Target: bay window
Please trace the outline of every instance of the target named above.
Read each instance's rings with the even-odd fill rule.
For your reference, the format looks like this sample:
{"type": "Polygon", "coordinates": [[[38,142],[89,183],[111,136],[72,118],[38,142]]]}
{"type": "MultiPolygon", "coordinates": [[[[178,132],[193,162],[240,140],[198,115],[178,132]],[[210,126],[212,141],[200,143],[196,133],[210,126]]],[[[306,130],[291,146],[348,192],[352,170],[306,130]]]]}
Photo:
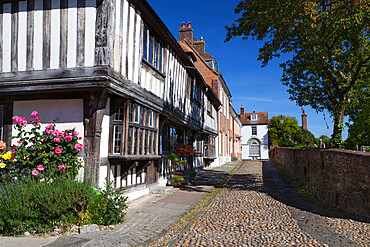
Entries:
{"type": "Polygon", "coordinates": [[[158,127],[157,129],[158,114],[150,109],[134,102],[126,101],[126,103],[122,100],[115,100],[112,106],[113,111],[112,118],[113,144],[113,148],[112,153],[122,155],[153,155],[158,153],[157,148],[157,143],[158,127]],[[128,112],[127,117],[129,119],[126,119],[124,112],[128,112]]]}

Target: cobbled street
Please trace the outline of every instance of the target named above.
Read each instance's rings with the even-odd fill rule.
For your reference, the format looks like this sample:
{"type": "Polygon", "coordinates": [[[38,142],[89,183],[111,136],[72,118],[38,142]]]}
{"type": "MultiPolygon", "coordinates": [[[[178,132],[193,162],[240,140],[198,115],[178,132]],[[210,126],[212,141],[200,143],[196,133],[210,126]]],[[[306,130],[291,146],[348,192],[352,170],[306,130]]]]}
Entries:
{"type": "Polygon", "coordinates": [[[244,163],[227,184],[205,209],[179,237],[175,242],[175,246],[369,246],[370,241],[369,224],[347,219],[336,219],[325,217],[309,212],[307,204],[287,186],[273,166],[268,162],[251,162],[244,163]]]}

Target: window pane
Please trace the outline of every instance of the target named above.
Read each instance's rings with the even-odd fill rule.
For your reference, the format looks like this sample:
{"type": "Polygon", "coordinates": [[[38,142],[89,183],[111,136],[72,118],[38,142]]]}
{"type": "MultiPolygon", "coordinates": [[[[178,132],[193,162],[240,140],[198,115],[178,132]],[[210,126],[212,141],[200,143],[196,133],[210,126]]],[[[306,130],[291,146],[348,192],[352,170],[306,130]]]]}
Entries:
{"type": "Polygon", "coordinates": [[[115,105],[114,120],[122,121],[123,119],[123,102],[121,100],[117,100],[119,101],[116,101],[115,105]]]}
{"type": "Polygon", "coordinates": [[[149,138],[148,139],[149,143],[148,148],[148,153],[152,154],[152,139],[153,133],[151,130],[149,133],[149,138]]]}
{"type": "Polygon", "coordinates": [[[150,117],[151,111],[147,109],[146,108],[146,113],[145,126],[149,126],[150,117]]]}
{"type": "Polygon", "coordinates": [[[131,127],[130,126],[128,130],[127,141],[127,154],[131,155],[133,153],[131,152],[132,146],[132,134],[133,128],[131,127]]]}
{"type": "Polygon", "coordinates": [[[139,147],[139,154],[143,154],[143,151],[142,148],[143,150],[142,145],[143,147],[142,143],[143,131],[142,129],[139,129],[139,145],[138,143],[139,147]]]}
{"type": "Polygon", "coordinates": [[[156,140],[157,132],[153,132],[153,154],[156,154],[156,148],[157,144],[156,146],[156,140]]]}
{"type": "Polygon", "coordinates": [[[149,111],[149,126],[153,126],[153,112],[151,111],[149,111]]]}
{"type": "Polygon", "coordinates": [[[156,128],[156,122],[157,116],[156,112],[153,112],[153,128],[156,128]]]}
{"type": "Polygon", "coordinates": [[[153,64],[153,43],[154,37],[150,35],[149,42],[149,47],[148,62],[152,64],[153,64]]]}
{"type": "Polygon", "coordinates": [[[160,42],[159,44],[158,59],[158,67],[159,71],[163,72],[162,58],[163,54],[162,44],[160,42]]]}
{"type": "Polygon", "coordinates": [[[133,141],[134,148],[133,155],[134,155],[136,154],[138,150],[137,149],[138,145],[138,141],[137,136],[138,136],[137,134],[137,130],[138,129],[134,128],[133,133],[133,137],[134,143],[133,141]]]}
{"type": "Polygon", "coordinates": [[[132,122],[133,120],[133,105],[130,101],[129,106],[129,122],[132,122]]]}
{"type": "Polygon", "coordinates": [[[145,131],[144,146],[144,154],[148,154],[149,153],[148,146],[148,132],[150,131],[145,131]]]}
{"type": "Polygon", "coordinates": [[[122,132],[123,128],[122,125],[114,125],[114,151],[112,151],[116,154],[120,154],[122,149],[122,132]]]}
{"type": "Polygon", "coordinates": [[[256,126],[252,126],[252,135],[257,135],[257,127],[256,126]]]}
{"type": "Polygon", "coordinates": [[[148,60],[148,30],[146,26],[144,26],[143,37],[143,58],[147,60],[148,60]]]}
{"type": "Polygon", "coordinates": [[[154,42],[154,47],[153,66],[156,68],[158,68],[158,45],[159,45],[155,40],[154,42]]]}
{"type": "Polygon", "coordinates": [[[143,125],[144,123],[144,109],[145,111],[144,107],[140,107],[140,124],[143,125]]]}
{"type": "Polygon", "coordinates": [[[136,107],[135,112],[135,122],[137,122],[138,124],[139,120],[139,113],[140,107],[137,105],[135,105],[135,109],[136,107]]]}

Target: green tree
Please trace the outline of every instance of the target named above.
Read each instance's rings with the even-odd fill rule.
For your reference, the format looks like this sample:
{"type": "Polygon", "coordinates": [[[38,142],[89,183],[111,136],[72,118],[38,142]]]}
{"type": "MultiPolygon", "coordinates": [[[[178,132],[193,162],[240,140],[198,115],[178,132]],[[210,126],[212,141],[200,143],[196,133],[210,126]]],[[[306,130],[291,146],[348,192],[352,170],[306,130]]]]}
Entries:
{"type": "Polygon", "coordinates": [[[370,97],[364,97],[364,99],[358,106],[354,108],[354,112],[351,112],[350,115],[351,124],[349,124],[348,137],[346,141],[346,148],[355,149],[356,145],[361,146],[370,146],[370,105],[369,103],[370,97]]]}
{"type": "Polygon", "coordinates": [[[302,127],[298,126],[298,121],[294,118],[280,115],[271,118],[269,124],[269,140],[272,142],[272,146],[273,145],[279,144],[279,146],[286,146],[289,141],[294,141],[294,137],[295,137],[297,133],[301,128],[302,127]],[[280,121],[281,117],[283,117],[284,121],[282,125],[280,121]],[[284,139],[284,143],[282,143],[283,138],[284,139]]]}
{"type": "Polygon", "coordinates": [[[291,58],[280,65],[283,69],[282,83],[288,86],[291,100],[295,100],[298,106],[310,106],[317,111],[328,110],[334,120],[332,139],[341,140],[342,136],[341,124],[343,123],[343,117],[348,114],[348,109],[361,99],[363,92],[369,88],[370,80],[369,72],[370,64],[370,5],[368,0],[339,0],[335,1],[325,0],[315,0],[295,1],[283,0],[279,1],[271,0],[242,0],[237,7],[234,13],[242,15],[230,26],[226,26],[227,32],[226,41],[241,35],[245,39],[250,38],[265,41],[264,45],[260,50],[258,60],[262,61],[262,66],[266,66],[270,60],[284,53],[290,54],[291,58]]]}

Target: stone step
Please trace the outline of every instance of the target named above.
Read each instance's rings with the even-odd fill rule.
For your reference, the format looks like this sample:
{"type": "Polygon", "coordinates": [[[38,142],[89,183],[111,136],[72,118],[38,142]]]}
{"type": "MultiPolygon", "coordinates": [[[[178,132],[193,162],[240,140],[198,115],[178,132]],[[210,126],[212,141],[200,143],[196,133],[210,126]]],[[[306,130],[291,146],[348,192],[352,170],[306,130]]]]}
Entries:
{"type": "Polygon", "coordinates": [[[155,185],[157,186],[152,186],[149,188],[150,192],[150,194],[162,194],[166,195],[170,194],[174,192],[179,189],[174,188],[171,186],[161,186],[155,185]]]}

